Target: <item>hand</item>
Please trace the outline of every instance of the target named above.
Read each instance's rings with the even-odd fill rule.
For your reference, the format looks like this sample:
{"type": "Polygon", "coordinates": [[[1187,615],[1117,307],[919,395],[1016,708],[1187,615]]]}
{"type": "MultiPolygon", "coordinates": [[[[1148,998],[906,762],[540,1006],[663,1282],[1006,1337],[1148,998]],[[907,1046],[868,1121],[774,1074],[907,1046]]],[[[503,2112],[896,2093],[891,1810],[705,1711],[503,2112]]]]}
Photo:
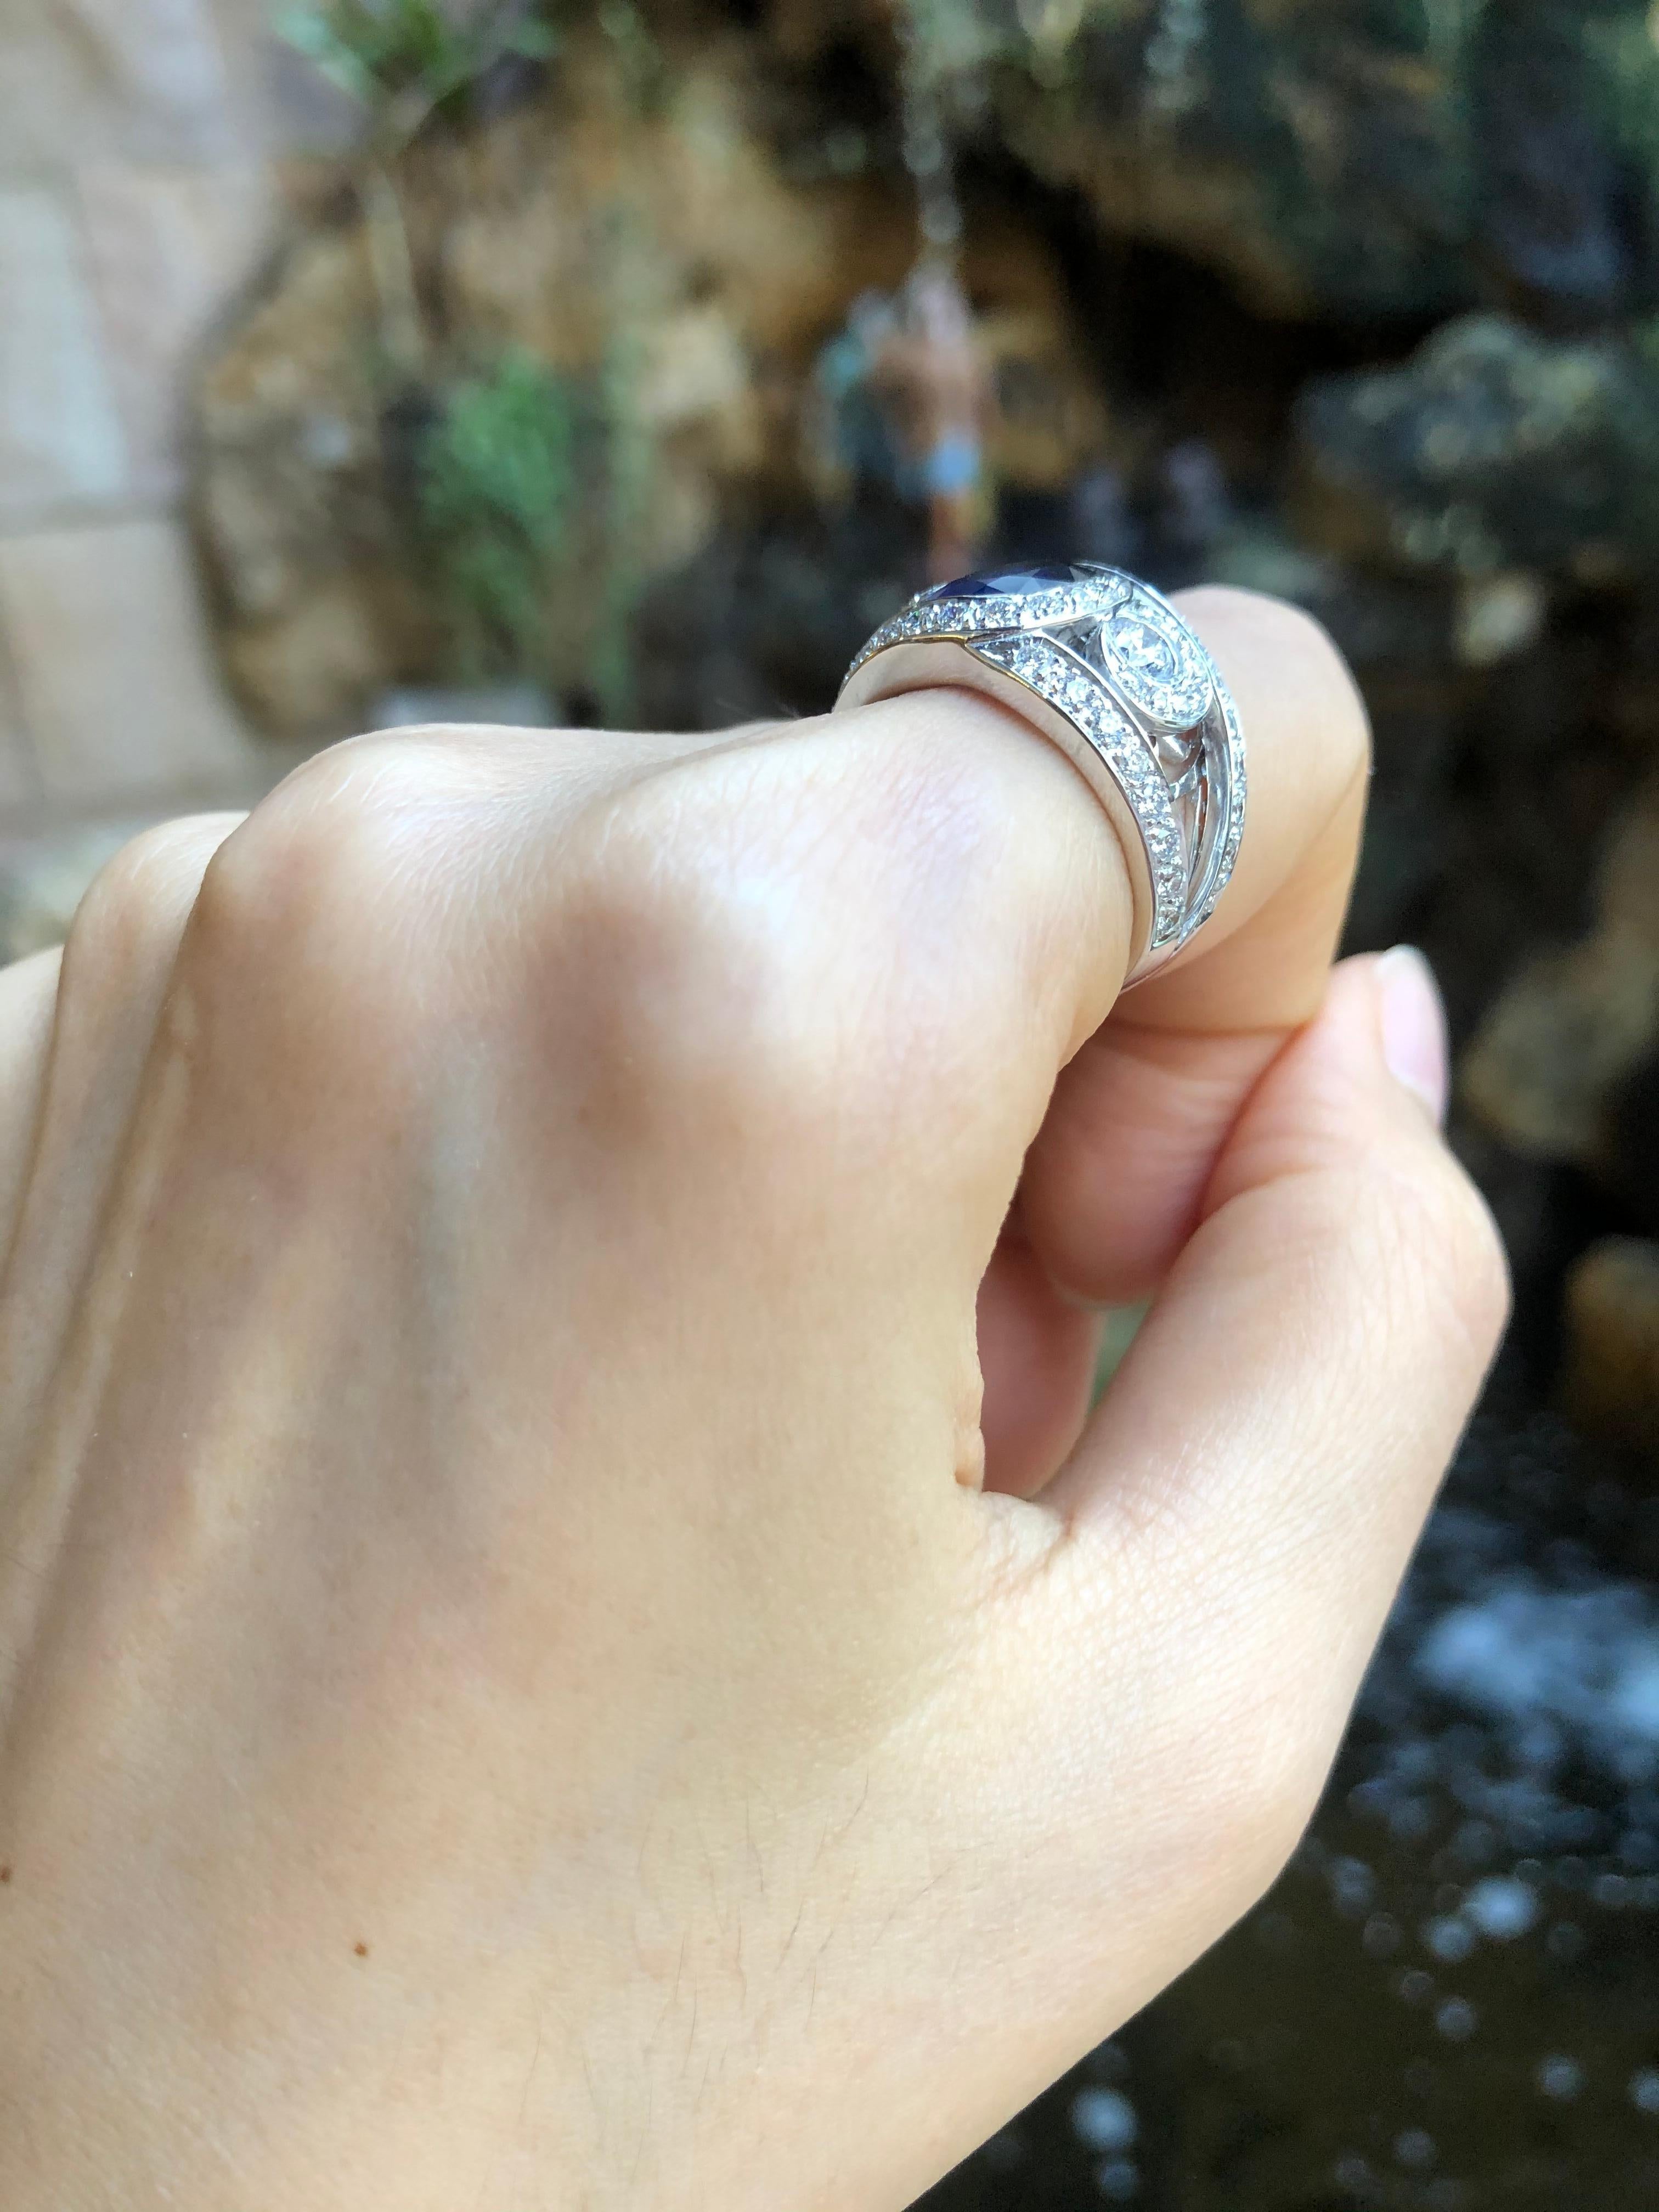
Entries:
{"type": "Polygon", "coordinates": [[[1252,743],[1252,821],[1223,911],[1183,963],[1117,1007],[1131,910],[1123,860],[1103,812],[1062,757],[999,708],[953,692],[709,739],[460,730],[359,739],[307,765],[246,821],[187,821],[139,840],[94,887],[66,949],[0,981],[0,2148],[8,2212],[527,2212],[541,2206],[895,2212],[1174,1975],[1269,1883],[1311,1812],[1366,1658],[1502,1323],[1504,1271],[1488,1218],[1415,1095],[1444,1081],[1433,998],[1408,958],[1328,972],[1364,805],[1364,714],[1320,633],[1272,603],[1212,592],[1186,603],[1237,690],[1252,743]],[[1101,1408],[1085,1420],[1099,1303],[1158,1296],[1101,1408]]]}

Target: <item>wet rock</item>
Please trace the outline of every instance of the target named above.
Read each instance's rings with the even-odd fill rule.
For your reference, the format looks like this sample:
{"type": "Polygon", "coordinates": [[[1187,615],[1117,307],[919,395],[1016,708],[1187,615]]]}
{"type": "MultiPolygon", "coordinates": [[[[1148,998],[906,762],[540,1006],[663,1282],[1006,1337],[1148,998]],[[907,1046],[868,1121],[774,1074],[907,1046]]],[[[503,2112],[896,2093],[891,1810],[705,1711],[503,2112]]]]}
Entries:
{"type": "Polygon", "coordinates": [[[1197,0],[1162,0],[1162,5],[1098,10],[1066,47],[1008,40],[1012,63],[994,76],[994,107],[1000,133],[1039,175],[1079,191],[1104,232],[1166,246],[1224,271],[1255,307],[1273,314],[1304,314],[1341,306],[1423,312],[1458,305],[1468,296],[1459,233],[1468,204],[1454,183],[1461,152],[1443,68],[1409,33],[1391,36],[1358,6],[1278,0],[1224,9],[1197,0]]]}
{"type": "MultiPolygon", "coordinates": [[[[352,196],[290,243],[264,293],[227,337],[198,382],[197,517],[218,588],[228,662],[250,710],[265,727],[330,733],[359,720],[377,690],[444,674],[444,617],[410,556],[412,458],[445,382],[516,349],[584,390],[602,391],[629,440],[629,565],[647,575],[673,568],[708,540],[726,487],[789,465],[792,429],[777,389],[802,373],[813,337],[860,285],[897,273],[906,243],[879,191],[860,183],[807,194],[787,185],[746,118],[741,46],[728,40],[684,55],[665,106],[646,112],[630,97],[606,40],[576,41],[556,85],[530,104],[462,131],[434,132],[406,155],[398,180],[428,337],[422,383],[392,384],[377,360],[378,297],[366,234],[352,196]]],[[[583,673],[599,613],[598,560],[573,558],[562,604],[548,607],[550,666],[538,673],[562,690],[583,673]]],[[[615,486],[587,471],[583,490],[605,510],[572,520],[574,540],[615,528],[615,486]]]]}
{"type": "Polygon", "coordinates": [[[759,717],[828,710],[850,661],[868,634],[902,604],[921,579],[927,548],[921,510],[875,498],[823,512],[804,505],[772,517],[739,516],[688,567],[664,578],[645,595],[635,628],[641,678],[639,705],[644,726],[713,728],[759,717]]]}
{"type": "MultiPolygon", "coordinates": [[[[1343,557],[1407,573],[1449,574],[1490,581],[1504,575],[1554,579],[1600,586],[1648,574],[1659,565],[1659,374],[1640,346],[1620,340],[1551,341],[1500,315],[1462,318],[1437,331],[1406,366],[1318,380],[1303,397],[1297,422],[1303,472],[1299,514],[1312,539],[1343,557]]],[[[1471,629],[1472,659],[1486,653],[1490,624],[1471,629]]]]}
{"type": "Polygon", "coordinates": [[[1015,9],[1011,2],[976,10],[1004,58],[990,101],[1002,135],[1039,173],[1080,191],[1103,230],[1163,244],[1225,271],[1256,307],[1270,313],[1421,316],[1454,313],[1499,292],[1562,322],[1583,324],[1652,297],[1655,270],[1643,188],[1654,156],[1639,128],[1618,125],[1651,102],[1656,70],[1644,5],[1627,0],[1583,9],[1544,0],[1500,9],[1379,9],[1363,0],[1158,0],[1093,10],[1079,32],[1076,9],[1015,9]]]}
{"type": "Polygon", "coordinates": [[[1523,571],[1464,580],[1459,600],[1455,635],[1459,658],[1467,666],[1488,667],[1525,653],[1538,644],[1544,633],[1548,611],[1547,592],[1538,578],[1523,571]]]}
{"type": "Polygon", "coordinates": [[[1488,1012],[1465,1058],[1459,1086],[1463,1103],[1488,1129],[1522,1155],[1596,1168],[1606,1146],[1609,1105],[1620,1086],[1659,1043],[1659,800],[1650,796],[1617,830],[1602,872],[1597,927],[1589,939],[1566,951],[1541,955],[1522,968],[1488,1012]]]}
{"type": "Polygon", "coordinates": [[[1615,1203],[1624,1224],[1645,1237],[1659,1237],[1659,1044],[1658,1041],[1646,1058],[1613,1088],[1604,1118],[1602,1135],[1598,1148],[1598,1179],[1615,1203]]]}
{"type": "Polygon", "coordinates": [[[1573,1267],[1566,1285],[1567,1357],[1561,1395],[1569,1416],[1589,1435],[1650,1451],[1659,1449],[1659,1242],[1612,1237],[1596,1243],[1573,1267]]]}
{"type": "MultiPolygon", "coordinates": [[[[249,711],[264,728],[328,735],[359,722],[383,689],[453,677],[443,605],[410,549],[422,441],[456,380],[507,357],[532,360],[578,396],[577,491],[562,570],[544,607],[545,665],[459,673],[527,675],[566,696],[590,684],[596,637],[618,603],[695,564],[735,516],[806,503],[811,479],[805,416],[815,359],[860,294],[896,285],[916,251],[913,193],[900,173],[798,176],[778,142],[773,98],[752,37],[666,32],[661,98],[641,106],[604,36],[572,34],[550,84],[507,112],[433,132],[406,155],[398,179],[426,331],[426,362],[415,382],[389,383],[379,341],[374,265],[352,194],[295,238],[204,369],[197,390],[196,517],[216,581],[227,662],[249,711]]],[[[1053,253],[1027,222],[1006,215],[975,225],[963,269],[1000,401],[989,458],[1005,480],[1056,490],[1102,458],[1106,429],[1097,381],[1073,325],[1053,253]]]]}
{"type": "Polygon", "coordinates": [[[1472,198],[1473,236],[1520,303],[1545,319],[1559,323],[1595,323],[1618,313],[1651,283],[1650,228],[1632,195],[1631,166],[1608,126],[1608,101],[1619,97],[1620,76],[1652,61],[1638,9],[1601,9],[1602,23],[1586,38],[1584,15],[1535,3],[1488,12],[1473,51],[1469,108],[1477,159],[1472,198]]]}

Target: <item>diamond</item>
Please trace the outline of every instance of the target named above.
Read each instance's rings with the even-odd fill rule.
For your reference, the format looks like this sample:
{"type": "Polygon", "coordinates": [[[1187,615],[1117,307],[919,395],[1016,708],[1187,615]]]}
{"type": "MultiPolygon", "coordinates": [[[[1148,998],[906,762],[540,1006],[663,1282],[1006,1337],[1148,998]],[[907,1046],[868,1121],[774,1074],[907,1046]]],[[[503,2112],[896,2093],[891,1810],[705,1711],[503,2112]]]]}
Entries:
{"type": "Polygon", "coordinates": [[[1171,608],[1147,590],[1137,585],[1100,630],[1097,647],[1107,678],[1129,706],[1171,730],[1187,730],[1205,720],[1215,701],[1215,684],[1208,658],[1194,635],[1171,608]]]}

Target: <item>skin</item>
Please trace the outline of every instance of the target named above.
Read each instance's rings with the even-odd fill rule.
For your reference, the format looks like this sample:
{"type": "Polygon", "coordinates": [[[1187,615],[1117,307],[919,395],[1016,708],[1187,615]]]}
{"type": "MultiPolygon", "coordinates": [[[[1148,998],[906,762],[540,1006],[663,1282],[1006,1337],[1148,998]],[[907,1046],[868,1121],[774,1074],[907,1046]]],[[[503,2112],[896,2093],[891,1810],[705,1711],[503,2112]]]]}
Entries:
{"type": "Polygon", "coordinates": [[[1208,592],[1186,604],[1239,694],[1252,744],[1252,817],[1236,883],[1194,954],[1119,1006],[1131,901],[1110,827],[1068,763],[1006,712],[951,692],[708,740],[451,730],[356,740],[306,766],[247,819],[186,822],[142,839],[94,887],[64,951],[0,975],[0,2191],[9,2211],[647,2211],[896,2212],[1177,1972],[1272,1881],[1310,1814],[1364,1663],[1504,1320],[1504,1272],[1489,1219],[1417,1098],[1389,1071],[1375,963],[1329,970],[1364,805],[1364,712],[1323,636],[1272,602],[1208,592]],[[1085,1423],[1097,1303],[1158,1295],[1114,1388],[1085,1423]]]}

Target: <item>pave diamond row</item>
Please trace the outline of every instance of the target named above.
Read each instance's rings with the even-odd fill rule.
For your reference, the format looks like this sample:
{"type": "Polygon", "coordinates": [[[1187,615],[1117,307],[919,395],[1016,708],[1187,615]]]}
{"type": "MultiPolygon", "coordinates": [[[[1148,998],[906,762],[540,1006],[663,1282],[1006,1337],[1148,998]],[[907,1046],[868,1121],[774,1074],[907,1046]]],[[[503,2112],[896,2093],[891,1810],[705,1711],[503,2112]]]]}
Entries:
{"type": "Polygon", "coordinates": [[[1224,840],[1210,875],[1210,888],[1201,908],[1194,914],[1187,928],[1190,935],[1211,919],[1220,896],[1231,878],[1241,846],[1247,809],[1247,775],[1244,739],[1239,711],[1229,689],[1218,674],[1213,684],[1224,723],[1229,772],[1230,815],[1224,840]]]}
{"type": "Polygon", "coordinates": [[[1152,945],[1159,950],[1182,937],[1187,919],[1189,866],[1167,783],[1143,738],[1094,675],[1069,653],[1042,635],[1012,635],[985,638],[973,647],[981,657],[1016,676],[1067,716],[1104,760],[1133,808],[1146,847],[1156,902],[1152,945]]]}
{"type": "Polygon", "coordinates": [[[1107,617],[1131,596],[1128,584],[1109,575],[1097,580],[1012,599],[1007,597],[916,599],[874,633],[849,670],[849,675],[878,653],[896,644],[937,637],[966,640],[1022,626],[1107,617]]]}

